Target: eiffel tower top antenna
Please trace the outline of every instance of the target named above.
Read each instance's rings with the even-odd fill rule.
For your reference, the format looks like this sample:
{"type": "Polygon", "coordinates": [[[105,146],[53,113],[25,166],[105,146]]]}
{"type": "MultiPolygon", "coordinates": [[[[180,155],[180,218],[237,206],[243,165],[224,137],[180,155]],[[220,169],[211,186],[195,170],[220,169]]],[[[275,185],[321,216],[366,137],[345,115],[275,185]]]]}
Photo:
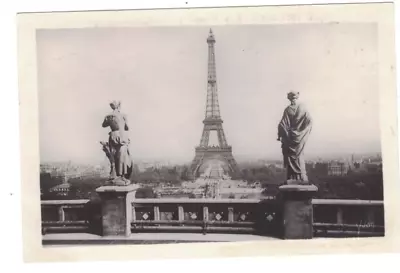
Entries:
{"type": "Polygon", "coordinates": [[[213,33],[211,28],[207,39],[208,47],[208,76],[207,97],[206,110],[205,119],[220,119],[221,115],[220,116],[220,111],[218,99],[217,86],[216,64],[215,55],[215,49],[214,45],[216,41],[213,33]]]}
{"type": "Polygon", "coordinates": [[[207,43],[211,43],[209,42],[214,43],[216,42],[214,37],[212,29],[210,27],[209,34],[209,35],[207,39],[207,43]]]}

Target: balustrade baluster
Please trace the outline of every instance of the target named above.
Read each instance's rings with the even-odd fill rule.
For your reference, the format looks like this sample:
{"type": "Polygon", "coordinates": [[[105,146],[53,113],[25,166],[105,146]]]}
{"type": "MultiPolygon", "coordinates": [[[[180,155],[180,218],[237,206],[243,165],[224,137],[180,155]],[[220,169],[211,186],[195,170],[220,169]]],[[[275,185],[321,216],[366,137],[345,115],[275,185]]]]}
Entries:
{"type": "Polygon", "coordinates": [[[373,207],[369,207],[367,210],[367,218],[368,224],[375,225],[375,216],[374,209],[373,207]]]}
{"type": "Polygon", "coordinates": [[[209,207],[205,206],[203,208],[203,234],[205,235],[207,232],[207,223],[209,219],[209,213],[208,208],[209,207]]]}
{"type": "Polygon", "coordinates": [[[234,222],[234,211],[233,207],[229,207],[228,210],[228,221],[230,222],[234,222]]]}
{"type": "Polygon", "coordinates": [[[209,215],[208,206],[204,206],[203,209],[203,219],[206,223],[209,219],[209,215]]]}
{"type": "Polygon", "coordinates": [[[336,216],[336,220],[337,224],[343,224],[343,209],[342,207],[338,207],[337,210],[336,216]]]}
{"type": "Polygon", "coordinates": [[[134,205],[132,205],[132,213],[131,211],[132,215],[132,221],[136,221],[137,220],[136,217],[136,209],[134,205]]]}
{"type": "Polygon", "coordinates": [[[61,205],[58,209],[58,218],[60,219],[57,219],[61,222],[64,222],[65,220],[65,213],[63,205],[62,207],[61,205]]]}
{"type": "Polygon", "coordinates": [[[183,206],[178,206],[178,220],[180,221],[184,221],[184,210],[183,206]]]}
{"type": "Polygon", "coordinates": [[[160,219],[159,206],[154,206],[154,219],[155,221],[159,221],[160,219]]]}

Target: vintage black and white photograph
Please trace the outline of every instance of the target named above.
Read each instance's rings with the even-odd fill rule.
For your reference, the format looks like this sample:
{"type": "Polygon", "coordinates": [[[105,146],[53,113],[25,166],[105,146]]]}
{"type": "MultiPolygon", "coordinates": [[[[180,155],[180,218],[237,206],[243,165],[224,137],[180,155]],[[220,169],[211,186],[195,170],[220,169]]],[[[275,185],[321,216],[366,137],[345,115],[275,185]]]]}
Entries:
{"type": "Polygon", "coordinates": [[[110,244],[161,244],[264,241],[311,240],[376,237],[384,238],[387,232],[384,171],[386,166],[382,153],[382,100],[380,60],[380,30],[378,22],[332,22],[219,24],[214,23],[163,25],[35,28],[35,44],[38,133],[38,185],[37,199],[40,204],[40,240],[43,246],[110,244]]]}

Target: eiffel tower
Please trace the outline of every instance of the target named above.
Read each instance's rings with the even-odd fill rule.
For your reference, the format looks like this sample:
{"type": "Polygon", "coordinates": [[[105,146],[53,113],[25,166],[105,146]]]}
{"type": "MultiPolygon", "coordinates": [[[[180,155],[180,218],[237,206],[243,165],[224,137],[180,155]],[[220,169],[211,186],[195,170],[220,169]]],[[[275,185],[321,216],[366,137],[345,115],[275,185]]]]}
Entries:
{"type": "Polygon", "coordinates": [[[232,147],[228,145],[222,125],[223,121],[221,118],[217,90],[217,83],[215,55],[215,50],[214,46],[215,42],[215,38],[211,29],[207,39],[208,47],[208,74],[207,97],[205,117],[203,121],[204,126],[201,138],[200,145],[195,148],[195,156],[191,165],[191,171],[194,179],[201,174],[200,170],[203,165],[206,165],[213,161],[223,168],[224,172],[232,176],[233,174],[238,172],[237,164],[232,153],[232,147]],[[209,137],[211,131],[216,131],[218,138],[218,146],[209,146],[209,137]]]}

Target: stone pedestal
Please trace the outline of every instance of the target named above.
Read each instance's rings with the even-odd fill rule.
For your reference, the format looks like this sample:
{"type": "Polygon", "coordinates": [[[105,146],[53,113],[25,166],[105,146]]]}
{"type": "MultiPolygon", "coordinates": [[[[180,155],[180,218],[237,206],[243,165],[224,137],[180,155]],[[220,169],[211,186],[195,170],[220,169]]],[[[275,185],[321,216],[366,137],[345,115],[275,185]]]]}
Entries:
{"type": "Polygon", "coordinates": [[[126,186],[103,186],[96,189],[96,191],[99,195],[101,199],[102,207],[102,235],[105,236],[115,235],[120,236],[129,236],[131,233],[131,226],[132,208],[131,201],[135,198],[136,190],[140,187],[134,184],[126,186]]]}
{"type": "Polygon", "coordinates": [[[313,236],[313,214],[312,199],[318,189],[315,185],[284,185],[279,187],[281,195],[283,208],[283,239],[311,239],[313,236]]]}

